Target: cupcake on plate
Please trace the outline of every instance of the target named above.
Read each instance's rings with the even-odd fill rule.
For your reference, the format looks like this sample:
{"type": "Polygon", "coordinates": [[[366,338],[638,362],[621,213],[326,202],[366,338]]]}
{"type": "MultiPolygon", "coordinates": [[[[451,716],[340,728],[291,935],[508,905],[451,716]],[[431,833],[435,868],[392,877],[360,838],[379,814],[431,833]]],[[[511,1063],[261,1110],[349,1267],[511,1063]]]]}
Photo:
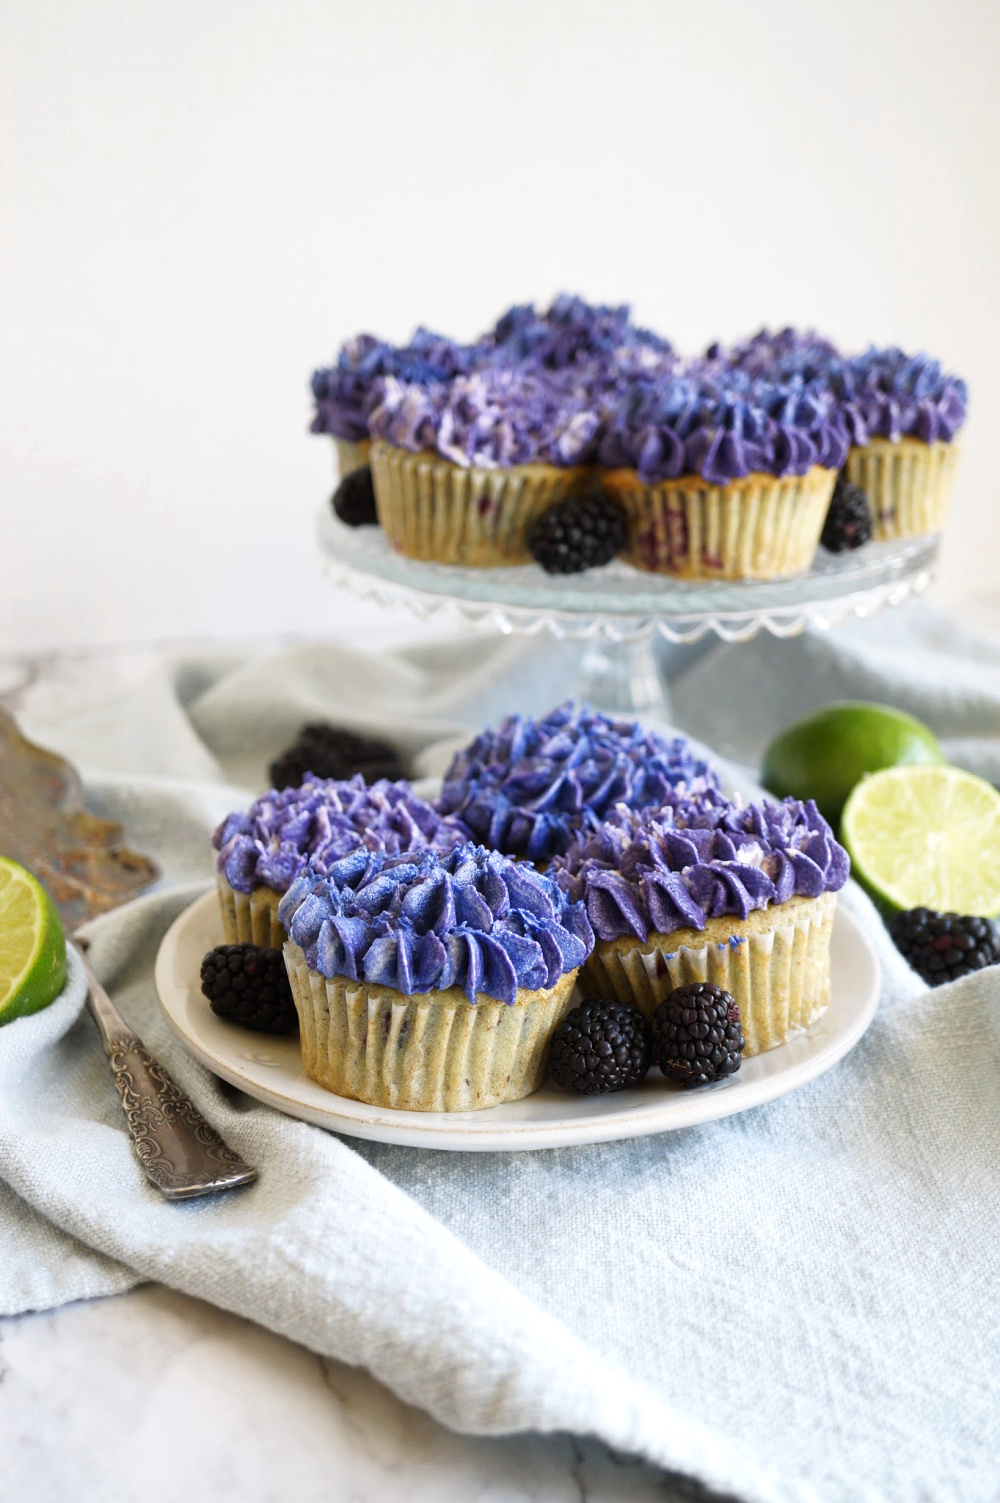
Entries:
{"type": "Polygon", "coordinates": [[[548,877],[482,847],[468,844],[444,853],[426,851],[417,860],[359,849],[330,866],[323,876],[308,869],[291,884],[278,911],[290,937],[284,951],[298,1016],[305,1073],[331,1091],[381,1107],[420,1111],[471,1111],[519,1099],[536,1090],[544,1079],[550,1037],[569,1009],[576,976],[594,941],[582,903],[572,902],[548,877]]]}
{"type": "Polygon", "coordinates": [[[865,354],[845,361],[833,368],[828,379],[851,431],[851,445],[846,461],[846,478],[866,492],[873,514],[874,538],[881,540],[936,534],[943,529],[954,484],[958,453],[956,437],[967,415],[967,390],[964,380],[943,371],[940,363],[923,354],[910,356],[898,349],[871,349],[865,354]]]}
{"type": "Polygon", "coordinates": [[[381,779],[368,787],[359,773],[348,780],[326,780],[309,776],[299,787],[272,790],[253,803],[248,811],[231,813],[215,831],[212,844],[217,853],[217,885],[226,943],[247,942],[278,949],[287,937],[278,915],[280,899],[310,861],[316,875],[358,847],[412,857],[430,848],[445,850],[469,840],[469,831],[456,819],[439,815],[431,805],[416,796],[407,782],[381,779]]]}
{"type": "Polygon", "coordinates": [[[848,441],[845,421],[831,392],[798,376],[787,381],[760,379],[717,359],[691,362],[687,367],[630,380],[602,402],[598,456],[603,469],[601,485],[627,512],[630,542],[623,556],[637,568],[685,579],[773,579],[806,571],[812,564],[838,471],[847,455],[848,441]]]}
{"type": "Polygon", "coordinates": [[[769,1050],[809,1027],[829,1003],[830,943],[836,896],[849,875],[849,858],[813,802],[760,803],[742,807],[708,791],[697,798],[658,810],[618,810],[597,832],[580,838],[550,872],[571,898],[584,903],[597,940],[580,981],[587,993],[633,1002],[649,1018],[672,989],[695,982],[710,982],[729,992],[739,1005],[747,1056],[769,1050]]]}
{"type": "Polygon", "coordinates": [[[684,737],[666,738],[645,729],[636,721],[615,719],[568,701],[540,719],[511,714],[496,727],[485,730],[451,760],[436,807],[443,815],[461,820],[483,844],[541,865],[568,849],[578,834],[595,831],[616,806],[638,809],[718,788],[718,776],[707,761],[697,756],[684,737]]]}

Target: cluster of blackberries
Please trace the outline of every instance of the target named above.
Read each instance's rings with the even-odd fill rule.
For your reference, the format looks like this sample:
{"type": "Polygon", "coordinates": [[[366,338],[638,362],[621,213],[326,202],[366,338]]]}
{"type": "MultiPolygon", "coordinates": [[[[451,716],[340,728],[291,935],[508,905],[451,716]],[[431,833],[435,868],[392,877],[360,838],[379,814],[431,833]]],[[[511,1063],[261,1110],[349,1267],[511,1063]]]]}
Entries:
{"type": "Polygon", "coordinates": [[[729,993],[710,983],[694,983],[674,989],[655,1011],[651,1026],[635,1006],[617,999],[587,1001],[572,1010],[553,1035],[550,1054],[550,1076],[556,1085],[584,1095],[602,1094],[638,1085],[654,1062],[668,1079],[688,1088],[711,1084],[739,1070],[744,1042],[737,1003],[729,993]]]}
{"type": "Polygon", "coordinates": [[[931,986],[941,985],[1000,962],[1000,935],[995,924],[983,917],[938,912],[920,907],[897,914],[890,922],[889,932],[897,948],[915,971],[931,986]]]}
{"type": "Polygon", "coordinates": [[[382,777],[394,781],[407,776],[407,769],[394,746],[378,738],[362,736],[348,730],[325,723],[313,723],[303,727],[292,746],[286,749],[269,767],[272,788],[299,787],[309,773],[319,778],[344,780],[360,772],[369,785],[382,777]]]}
{"type": "Polygon", "coordinates": [[[616,501],[602,490],[595,490],[582,495],[570,497],[550,507],[536,519],[529,532],[528,545],[533,556],[546,572],[552,574],[571,574],[608,563],[624,548],[627,540],[627,523],[624,511],[616,501]]]}
{"type": "Polygon", "coordinates": [[[340,482],[331,499],[332,508],[336,516],[347,525],[354,527],[365,525],[377,525],[378,521],[371,470],[369,466],[364,466],[351,472],[340,482]]]}
{"type": "Polygon", "coordinates": [[[822,547],[831,552],[838,553],[859,548],[870,540],[873,530],[872,512],[867,495],[863,490],[848,481],[845,474],[841,471],[836,482],[820,540],[822,547]]]}
{"type": "Polygon", "coordinates": [[[212,1009],[219,1017],[255,1031],[274,1034],[290,1033],[298,1027],[297,1015],[282,954],[278,949],[264,949],[252,944],[242,943],[215,947],[204,956],[201,966],[201,990],[210,1001],[212,1009]]]}

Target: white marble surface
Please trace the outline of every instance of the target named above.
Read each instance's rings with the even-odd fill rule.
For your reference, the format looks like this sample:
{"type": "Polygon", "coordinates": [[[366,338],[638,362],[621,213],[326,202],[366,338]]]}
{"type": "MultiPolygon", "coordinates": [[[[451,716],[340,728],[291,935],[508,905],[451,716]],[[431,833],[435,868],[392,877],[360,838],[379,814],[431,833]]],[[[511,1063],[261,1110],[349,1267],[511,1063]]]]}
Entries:
{"type": "Polygon", "coordinates": [[[616,1456],[600,1443],[564,1436],[520,1436],[492,1439],[457,1435],[399,1400],[366,1373],[320,1356],[234,1316],[159,1286],[145,1286],[125,1295],[0,1321],[0,1498],[9,1503],[236,1503],[520,1503],[626,1503],[689,1499],[696,1494],[632,1458],[616,1456]]]}

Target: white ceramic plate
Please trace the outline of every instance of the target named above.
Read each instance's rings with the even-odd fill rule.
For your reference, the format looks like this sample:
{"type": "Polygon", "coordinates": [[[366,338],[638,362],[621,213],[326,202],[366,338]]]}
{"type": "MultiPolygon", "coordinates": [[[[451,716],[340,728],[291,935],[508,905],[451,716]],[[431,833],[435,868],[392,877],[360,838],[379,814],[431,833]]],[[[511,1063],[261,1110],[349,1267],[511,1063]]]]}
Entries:
{"type": "Polygon", "coordinates": [[[192,1053],[213,1072],[259,1100],[293,1116],[346,1135],[409,1146],[464,1151],[526,1150],[567,1146],[641,1136],[694,1125],[740,1112],[792,1091],[830,1069],[859,1041],[873,1018],[879,996],[880,968],[874,949],[852,916],[838,907],[832,937],[832,1001],[825,1015],[805,1034],[776,1049],[745,1061],[737,1074],[716,1085],[689,1092],[668,1085],[655,1068],[640,1087],[602,1097],[582,1098],[546,1087],[524,1100],[478,1112],[443,1114],[382,1109],[334,1095],[306,1077],[302,1069],[297,1035],[280,1038],[250,1033],[216,1018],[199,989],[200,962],[205,952],[224,940],[215,892],[211,890],[181,914],[164,937],[156,962],[156,985],[165,1016],[192,1053]]]}

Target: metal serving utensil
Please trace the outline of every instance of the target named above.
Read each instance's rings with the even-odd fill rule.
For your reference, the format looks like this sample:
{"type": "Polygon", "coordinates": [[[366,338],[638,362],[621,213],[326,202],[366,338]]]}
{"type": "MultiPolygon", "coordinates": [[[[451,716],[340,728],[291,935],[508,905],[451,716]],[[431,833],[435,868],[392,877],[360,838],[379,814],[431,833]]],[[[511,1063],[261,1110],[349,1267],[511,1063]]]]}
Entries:
{"type": "Polygon", "coordinates": [[[87,1004],[105,1046],[137,1157],[149,1181],[169,1200],[178,1201],[216,1194],[254,1182],[258,1173],[222,1140],[126,1023],[93,972],[85,954],[86,940],[75,938],[69,941],[82,961],[88,980],[87,1004]]]}

